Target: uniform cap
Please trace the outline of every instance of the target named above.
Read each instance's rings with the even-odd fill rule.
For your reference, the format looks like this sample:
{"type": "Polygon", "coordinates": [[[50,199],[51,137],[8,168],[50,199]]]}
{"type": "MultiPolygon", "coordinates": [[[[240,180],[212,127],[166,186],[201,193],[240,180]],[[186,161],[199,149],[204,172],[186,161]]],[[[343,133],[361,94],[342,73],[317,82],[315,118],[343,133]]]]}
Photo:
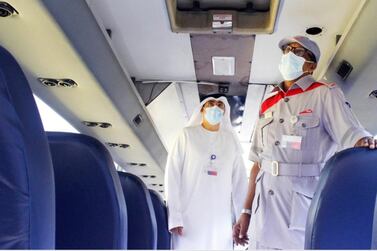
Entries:
{"type": "Polygon", "coordinates": [[[316,42],[315,42],[304,36],[296,36],[292,37],[288,37],[283,39],[279,42],[279,46],[281,50],[284,46],[294,42],[298,43],[306,49],[312,52],[314,55],[316,59],[316,62],[318,62],[320,58],[320,51],[319,47],[316,42]]]}

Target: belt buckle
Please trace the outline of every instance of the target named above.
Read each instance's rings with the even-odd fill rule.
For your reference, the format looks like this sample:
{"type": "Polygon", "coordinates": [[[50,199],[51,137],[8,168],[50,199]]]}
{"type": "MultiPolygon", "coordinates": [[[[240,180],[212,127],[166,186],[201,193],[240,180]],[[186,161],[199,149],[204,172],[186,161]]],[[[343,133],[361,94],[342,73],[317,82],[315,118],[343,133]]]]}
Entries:
{"type": "Polygon", "coordinates": [[[278,176],[279,174],[279,163],[276,161],[272,161],[271,166],[271,174],[274,176],[278,176]]]}

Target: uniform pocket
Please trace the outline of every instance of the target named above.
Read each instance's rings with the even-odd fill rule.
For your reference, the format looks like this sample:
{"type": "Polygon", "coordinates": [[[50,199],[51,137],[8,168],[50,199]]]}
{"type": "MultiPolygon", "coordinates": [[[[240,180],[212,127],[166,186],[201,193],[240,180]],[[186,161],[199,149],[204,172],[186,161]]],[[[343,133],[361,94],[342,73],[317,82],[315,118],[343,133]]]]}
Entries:
{"type": "Polygon", "coordinates": [[[312,177],[310,178],[298,178],[295,180],[293,180],[292,189],[292,199],[289,224],[289,229],[294,230],[304,231],[305,229],[308,211],[318,182],[318,177],[312,177]]]}
{"type": "Polygon", "coordinates": [[[261,141],[263,146],[269,145],[268,144],[267,140],[268,138],[268,128],[269,128],[271,123],[272,123],[274,118],[272,117],[268,117],[270,118],[263,118],[259,120],[258,126],[258,130],[260,133],[260,143],[261,141]]]}
{"type": "Polygon", "coordinates": [[[319,137],[321,136],[320,133],[320,118],[316,116],[299,116],[298,119],[297,124],[296,122],[295,127],[297,135],[303,137],[301,145],[301,150],[309,149],[317,145],[313,145],[312,142],[317,142],[319,137]]]}
{"type": "Polygon", "coordinates": [[[294,230],[304,231],[305,229],[308,210],[310,206],[312,199],[312,198],[305,195],[299,192],[295,191],[293,191],[291,208],[289,225],[289,229],[294,230]]]}

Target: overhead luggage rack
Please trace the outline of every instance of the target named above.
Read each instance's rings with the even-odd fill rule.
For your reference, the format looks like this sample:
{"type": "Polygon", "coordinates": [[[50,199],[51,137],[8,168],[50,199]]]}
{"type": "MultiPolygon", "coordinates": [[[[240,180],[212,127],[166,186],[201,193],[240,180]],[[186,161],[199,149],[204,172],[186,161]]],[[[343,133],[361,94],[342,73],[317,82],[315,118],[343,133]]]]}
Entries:
{"type": "Polygon", "coordinates": [[[199,0],[195,1],[179,0],[166,0],[170,21],[172,31],[179,33],[189,33],[212,34],[221,33],[244,35],[269,33],[273,33],[280,0],[236,0],[232,1],[218,0],[199,0]]]}

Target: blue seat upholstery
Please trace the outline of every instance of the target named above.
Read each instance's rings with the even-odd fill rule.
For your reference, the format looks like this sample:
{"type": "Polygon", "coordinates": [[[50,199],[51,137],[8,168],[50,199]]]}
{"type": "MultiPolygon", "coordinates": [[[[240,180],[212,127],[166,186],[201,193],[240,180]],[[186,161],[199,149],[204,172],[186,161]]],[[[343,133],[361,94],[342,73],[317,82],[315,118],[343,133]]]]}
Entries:
{"type": "Polygon", "coordinates": [[[53,169],[47,140],[37,108],[25,75],[16,61],[8,51],[0,46],[0,249],[54,249],[55,245],[55,195],[53,169]]]}
{"type": "Polygon", "coordinates": [[[157,249],[157,226],[156,219],[150,193],[141,179],[131,173],[118,172],[123,190],[127,206],[128,220],[128,249],[157,249]]]}
{"type": "Polygon", "coordinates": [[[149,189],[156,217],[157,227],[157,249],[160,250],[167,249],[171,249],[171,237],[168,228],[167,208],[163,200],[159,194],[155,191],[151,189],[149,189]]]}
{"type": "Polygon", "coordinates": [[[373,227],[372,244],[371,249],[376,250],[377,248],[377,197],[376,195],[376,199],[374,213],[373,227]]]}
{"type": "Polygon", "coordinates": [[[50,146],[54,169],[56,188],[56,249],[127,249],[127,213],[121,185],[111,157],[106,148],[97,140],[86,135],[69,133],[48,133],[48,138],[50,146]]]}
{"type": "Polygon", "coordinates": [[[314,197],[309,211],[307,223],[305,249],[370,249],[372,241],[373,224],[375,204],[377,189],[377,151],[361,148],[355,148],[343,151],[332,157],[327,163],[321,175],[317,191],[314,197]]]}

